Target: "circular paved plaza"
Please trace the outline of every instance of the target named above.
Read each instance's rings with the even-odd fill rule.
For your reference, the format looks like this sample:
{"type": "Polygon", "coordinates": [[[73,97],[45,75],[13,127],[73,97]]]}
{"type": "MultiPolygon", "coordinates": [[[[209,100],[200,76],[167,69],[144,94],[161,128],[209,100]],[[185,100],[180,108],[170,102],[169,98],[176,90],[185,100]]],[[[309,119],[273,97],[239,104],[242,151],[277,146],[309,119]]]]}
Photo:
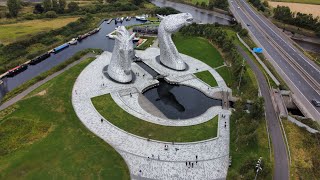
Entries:
{"type": "MultiPolygon", "coordinates": [[[[148,72],[135,63],[132,64],[132,70],[134,74],[139,74],[132,83],[122,84],[112,81],[104,75],[104,67],[108,65],[112,54],[108,52],[105,52],[85,68],[78,77],[74,85],[72,95],[72,103],[75,111],[81,122],[91,131],[116,149],[117,152],[122,155],[129,168],[131,179],[226,179],[229,162],[229,119],[231,112],[222,108],[221,106],[214,106],[208,109],[203,115],[192,118],[181,120],[172,120],[160,115],[155,115],[145,108],[149,105],[147,100],[141,100],[142,93],[144,90],[159,84],[158,80],[154,79],[148,72]],[[216,116],[219,116],[217,137],[199,142],[179,143],[166,142],[147,139],[127,132],[115,126],[102,116],[98,112],[92,104],[91,98],[111,93],[111,96],[120,108],[144,121],[167,126],[190,126],[206,122],[216,116]],[[193,163],[193,166],[186,164],[187,161],[193,163]]],[[[199,90],[209,97],[216,98],[221,96],[221,92],[231,92],[220,75],[212,68],[198,60],[182,54],[183,60],[188,64],[189,68],[184,71],[175,71],[167,68],[158,63],[156,59],[160,52],[158,48],[150,48],[144,51],[137,51],[136,55],[142,59],[144,63],[165,77],[166,81],[188,86],[199,90]],[[211,87],[196,77],[194,73],[208,70],[216,80],[218,85],[217,87],[211,87]]]]}

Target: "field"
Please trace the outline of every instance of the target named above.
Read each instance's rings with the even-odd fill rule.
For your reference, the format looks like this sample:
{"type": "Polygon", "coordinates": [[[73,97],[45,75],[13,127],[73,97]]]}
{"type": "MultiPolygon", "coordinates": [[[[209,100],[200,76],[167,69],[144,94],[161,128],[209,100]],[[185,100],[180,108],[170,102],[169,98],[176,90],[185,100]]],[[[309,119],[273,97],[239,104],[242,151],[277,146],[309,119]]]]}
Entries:
{"type": "Polygon", "coordinates": [[[270,1],[281,2],[288,2],[297,3],[312,4],[319,4],[320,6],[320,1],[318,0],[272,0],[270,1]]]}
{"type": "Polygon", "coordinates": [[[4,44],[8,44],[26,36],[40,32],[47,31],[54,29],[60,28],[68,24],[68,23],[76,21],[79,18],[75,17],[70,17],[68,18],[59,18],[51,20],[46,19],[40,20],[32,20],[28,21],[20,22],[13,24],[0,25],[0,42],[4,44]]]}
{"type": "Polygon", "coordinates": [[[74,111],[71,102],[71,95],[73,84],[77,77],[84,67],[90,63],[93,59],[88,59],[68,70],[37,89],[23,100],[5,110],[0,112],[0,179],[129,179],[129,171],[123,159],[112,147],[96,136],[87,130],[79,120],[74,111]]]}
{"type": "Polygon", "coordinates": [[[283,6],[288,6],[291,10],[293,12],[299,12],[307,14],[311,14],[315,17],[320,16],[320,1],[318,1],[319,3],[319,5],[309,4],[296,3],[284,2],[269,2],[269,5],[272,7],[283,6]]]}
{"type": "Polygon", "coordinates": [[[318,134],[317,136],[310,133],[304,129],[299,127],[292,123],[284,119],[283,122],[289,145],[291,154],[291,160],[290,175],[290,179],[318,179],[320,176],[319,165],[320,167],[320,151],[319,153],[320,145],[320,135],[318,134]]]}

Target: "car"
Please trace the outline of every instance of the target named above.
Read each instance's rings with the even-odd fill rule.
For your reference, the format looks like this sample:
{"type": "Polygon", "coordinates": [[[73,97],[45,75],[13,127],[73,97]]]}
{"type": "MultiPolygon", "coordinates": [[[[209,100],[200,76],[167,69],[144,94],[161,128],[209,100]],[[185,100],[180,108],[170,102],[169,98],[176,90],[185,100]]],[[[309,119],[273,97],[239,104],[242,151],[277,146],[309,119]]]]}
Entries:
{"type": "Polygon", "coordinates": [[[316,99],[312,99],[311,101],[314,106],[319,107],[320,107],[320,101],[316,99]]]}
{"type": "Polygon", "coordinates": [[[236,7],[239,9],[240,9],[240,6],[236,7]]]}

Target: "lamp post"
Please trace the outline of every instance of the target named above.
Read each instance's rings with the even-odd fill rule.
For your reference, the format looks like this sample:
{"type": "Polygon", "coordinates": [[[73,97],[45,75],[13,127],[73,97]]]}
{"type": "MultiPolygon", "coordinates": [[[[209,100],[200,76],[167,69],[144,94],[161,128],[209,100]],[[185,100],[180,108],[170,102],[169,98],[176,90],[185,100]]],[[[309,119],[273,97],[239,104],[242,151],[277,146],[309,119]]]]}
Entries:
{"type": "Polygon", "coordinates": [[[261,164],[262,162],[262,157],[260,157],[257,162],[256,167],[255,165],[256,171],[256,173],[255,180],[257,179],[258,172],[262,170],[261,164]]]}

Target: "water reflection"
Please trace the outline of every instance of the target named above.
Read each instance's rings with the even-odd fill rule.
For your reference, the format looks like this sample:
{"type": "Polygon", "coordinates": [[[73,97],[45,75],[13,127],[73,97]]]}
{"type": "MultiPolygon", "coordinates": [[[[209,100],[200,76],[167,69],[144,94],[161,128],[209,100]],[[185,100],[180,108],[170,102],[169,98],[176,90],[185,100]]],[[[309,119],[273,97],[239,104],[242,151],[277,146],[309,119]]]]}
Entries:
{"type": "Polygon", "coordinates": [[[187,86],[181,85],[173,85],[168,83],[163,79],[158,79],[160,83],[157,87],[150,89],[142,94],[151,102],[167,117],[171,119],[186,119],[195,117],[200,115],[206,112],[210,107],[215,106],[221,106],[222,104],[221,100],[212,99],[208,97],[201,92],[193,88],[187,86]]]}

